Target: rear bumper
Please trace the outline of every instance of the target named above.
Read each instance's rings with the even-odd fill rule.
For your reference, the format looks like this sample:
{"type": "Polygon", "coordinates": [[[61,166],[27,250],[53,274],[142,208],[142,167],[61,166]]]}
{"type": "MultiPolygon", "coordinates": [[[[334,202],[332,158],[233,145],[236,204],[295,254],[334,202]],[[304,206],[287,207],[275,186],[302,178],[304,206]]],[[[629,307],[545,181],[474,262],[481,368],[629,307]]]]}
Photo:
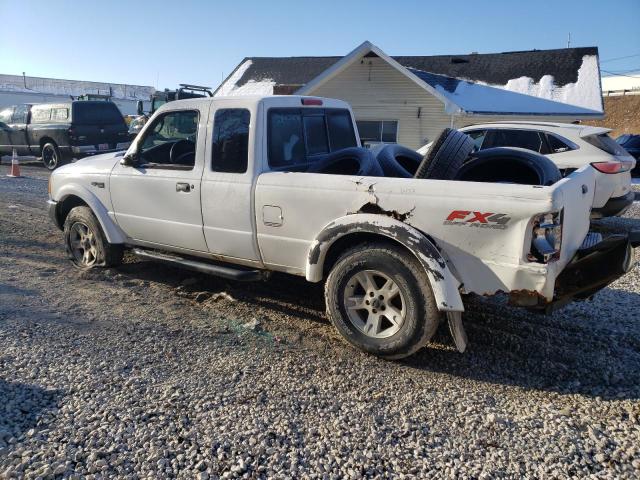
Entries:
{"type": "Polygon", "coordinates": [[[619,234],[611,235],[603,239],[600,234],[590,233],[585,239],[581,247],[571,260],[555,279],[553,298],[551,302],[540,293],[528,291],[515,291],[510,293],[510,300],[512,304],[546,313],[550,313],[573,301],[587,299],[629,271],[633,267],[634,261],[633,248],[640,247],[640,231],[633,231],[626,234],[619,234]]]}
{"type": "Polygon", "coordinates": [[[596,218],[611,217],[609,216],[622,215],[631,205],[635,198],[635,192],[632,190],[623,196],[611,198],[602,208],[594,208],[592,211],[592,217],[596,218]]]}
{"type": "Polygon", "coordinates": [[[570,262],[556,279],[554,293],[554,300],[544,308],[547,312],[552,311],[572,301],[588,299],[597,292],[625,274],[633,267],[634,261],[633,248],[640,246],[640,231],[633,231],[627,234],[617,234],[609,236],[597,243],[581,248],[570,262]]]}

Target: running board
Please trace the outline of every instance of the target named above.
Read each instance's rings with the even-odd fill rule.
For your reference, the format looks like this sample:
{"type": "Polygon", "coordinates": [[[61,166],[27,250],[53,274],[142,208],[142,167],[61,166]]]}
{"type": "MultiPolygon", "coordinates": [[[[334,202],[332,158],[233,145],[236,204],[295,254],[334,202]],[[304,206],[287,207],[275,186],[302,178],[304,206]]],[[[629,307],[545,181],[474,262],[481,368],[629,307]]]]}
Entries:
{"type": "Polygon", "coordinates": [[[261,270],[248,270],[212,264],[204,261],[193,260],[148,250],[144,250],[139,248],[133,248],[132,251],[137,256],[157,261],[199,272],[237,281],[257,281],[265,279],[266,275],[261,270]]]}

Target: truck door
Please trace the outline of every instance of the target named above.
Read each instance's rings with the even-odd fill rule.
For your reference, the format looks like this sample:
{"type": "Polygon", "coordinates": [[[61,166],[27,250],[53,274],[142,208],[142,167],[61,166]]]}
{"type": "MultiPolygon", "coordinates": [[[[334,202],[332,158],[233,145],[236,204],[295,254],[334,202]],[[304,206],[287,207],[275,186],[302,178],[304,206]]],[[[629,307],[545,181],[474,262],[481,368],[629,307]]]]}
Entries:
{"type": "Polygon", "coordinates": [[[209,104],[201,108],[195,106],[166,111],[156,117],[141,133],[137,141],[138,155],[136,164],[132,166],[116,165],[112,171],[110,182],[111,198],[116,221],[128,236],[142,243],[156,244],[201,252],[207,252],[203,229],[200,190],[206,140],[206,127],[209,104]]]}
{"type": "Polygon", "coordinates": [[[253,201],[253,191],[254,173],[250,167],[250,153],[254,151],[254,143],[257,136],[255,129],[255,116],[247,108],[231,108],[233,104],[226,105],[222,102],[216,103],[217,109],[211,112],[213,119],[211,134],[212,138],[210,152],[207,156],[202,183],[202,196],[204,231],[208,247],[211,253],[244,260],[249,264],[261,263],[255,235],[255,215],[253,201]]]}
{"type": "Polygon", "coordinates": [[[26,155],[30,154],[30,151],[27,139],[27,124],[30,105],[23,104],[15,107],[10,125],[9,136],[11,143],[16,150],[18,155],[26,155]]]}
{"type": "Polygon", "coordinates": [[[14,106],[8,107],[0,111],[0,155],[6,155],[11,154],[12,147],[9,134],[10,130],[9,124],[11,123],[12,113],[13,115],[14,106]]]}

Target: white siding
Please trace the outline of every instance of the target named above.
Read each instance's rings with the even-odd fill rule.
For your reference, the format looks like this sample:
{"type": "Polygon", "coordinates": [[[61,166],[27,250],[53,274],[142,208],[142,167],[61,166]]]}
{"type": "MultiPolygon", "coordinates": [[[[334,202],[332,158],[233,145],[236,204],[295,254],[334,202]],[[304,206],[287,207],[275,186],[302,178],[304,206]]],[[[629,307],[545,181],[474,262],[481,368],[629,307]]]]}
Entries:
{"type": "Polygon", "coordinates": [[[444,128],[450,125],[451,117],[444,112],[443,103],[379,58],[363,58],[362,62],[355,63],[309,94],[341,99],[350,103],[358,120],[395,120],[399,122],[398,142],[411,148],[417,148],[431,140],[444,128]],[[417,112],[421,109],[419,119],[417,112]]]}

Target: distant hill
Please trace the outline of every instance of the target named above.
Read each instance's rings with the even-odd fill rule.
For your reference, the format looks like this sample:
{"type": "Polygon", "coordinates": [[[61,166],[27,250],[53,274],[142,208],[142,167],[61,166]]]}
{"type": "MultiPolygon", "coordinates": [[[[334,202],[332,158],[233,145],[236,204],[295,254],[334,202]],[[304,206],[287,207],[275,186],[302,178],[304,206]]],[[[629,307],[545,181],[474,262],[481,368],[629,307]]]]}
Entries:
{"type": "Polygon", "coordinates": [[[605,118],[602,120],[585,121],[581,123],[590,125],[599,126],[613,129],[610,135],[614,138],[620,135],[627,133],[640,134],[640,95],[626,95],[624,96],[610,96],[604,97],[604,102],[605,118]]]}

